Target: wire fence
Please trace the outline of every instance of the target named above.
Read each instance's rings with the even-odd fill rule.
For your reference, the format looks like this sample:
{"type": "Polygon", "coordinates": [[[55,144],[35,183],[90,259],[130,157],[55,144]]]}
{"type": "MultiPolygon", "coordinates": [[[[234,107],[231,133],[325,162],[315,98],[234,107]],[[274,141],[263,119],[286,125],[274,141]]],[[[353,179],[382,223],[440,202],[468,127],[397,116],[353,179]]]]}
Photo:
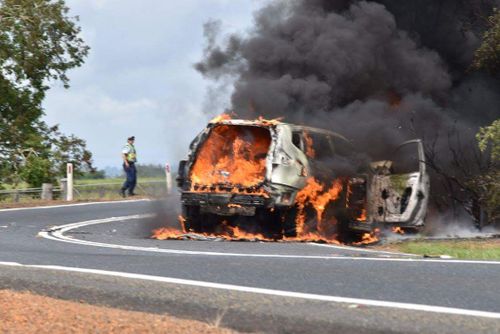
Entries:
{"type": "MultiPolygon", "coordinates": [[[[81,184],[74,184],[73,189],[73,196],[75,200],[107,200],[122,198],[120,191],[123,183],[113,182],[106,183],[81,184]]],[[[9,202],[18,203],[42,200],[42,188],[28,188],[22,189],[0,190],[0,202],[9,203],[9,202]]],[[[159,181],[138,181],[135,193],[141,196],[152,197],[163,197],[167,195],[166,181],[157,180],[159,181]]],[[[64,189],[58,186],[52,188],[51,195],[52,200],[64,200],[66,196],[64,189]]]]}
{"type": "MultiPolygon", "coordinates": [[[[91,199],[112,199],[117,197],[121,197],[120,190],[123,184],[124,183],[103,183],[99,184],[90,184],[74,185],[74,198],[84,200],[91,199]]],[[[146,181],[142,182],[138,182],[136,188],[135,192],[139,195],[150,197],[161,197],[167,194],[166,184],[165,181],[146,181]]]]}

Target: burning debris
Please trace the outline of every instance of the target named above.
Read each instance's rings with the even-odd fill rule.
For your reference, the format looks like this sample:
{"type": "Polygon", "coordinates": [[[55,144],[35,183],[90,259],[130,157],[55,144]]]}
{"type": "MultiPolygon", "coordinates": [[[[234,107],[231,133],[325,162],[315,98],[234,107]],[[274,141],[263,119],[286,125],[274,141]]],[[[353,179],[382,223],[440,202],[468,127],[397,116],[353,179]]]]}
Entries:
{"type": "MultiPolygon", "coordinates": [[[[238,227],[230,226],[227,221],[223,221],[218,232],[211,232],[195,233],[188,231],[183,227],[180,228],[166,227],[155,229],[151,237],[160,240],[190,240],[213,241],[237,241],[284,242],[312,242],[336,244],[342,243],[334,238],[325,238],[319,233],[302,233],[296,237],[285,237],[281,239],[275,239],[267,237],[259,233],[250,233],[245,231],[238,227]]],[[[379,230],[369,233],[365,233],[361,236],[361,240],[357,242],[353,242],[352,245],[364,245],[373,244],[379,241],[379,230]]],[[[178,218],[182,226],[184,218],[182,216],[178,218]]]]}
{"type": "Polygon", "coordinates": [[[405,232],[401,227],[397,226],[398,227],[392,227],[391,232],[392,230],[392,233],[403,235],[405,234],[405,232]]]}

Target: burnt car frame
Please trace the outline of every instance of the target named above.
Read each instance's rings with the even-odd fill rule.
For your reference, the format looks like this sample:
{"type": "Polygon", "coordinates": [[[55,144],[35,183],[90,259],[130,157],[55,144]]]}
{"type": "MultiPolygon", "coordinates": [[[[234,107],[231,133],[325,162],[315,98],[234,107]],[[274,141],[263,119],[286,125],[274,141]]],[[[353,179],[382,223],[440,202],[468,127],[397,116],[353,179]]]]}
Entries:
{"type": "MultiPolygon", "coordinates": [[[[314,177],[322,182],[327,183],[338,178],[342,178],[345,190],[332,209],[339,218],[339,229],[345,232],[356,233],[370,232],[381,226],[396,226],[409,229],[418,229],[423,226],[426,213],[429,194],[429,177],[426,171],[425,157],[421,140],[417,139],[402,143],[396,151],[411,150],[405,159],[410,161],[409,167],[399,170],[397,161],[385,160],[368,163],[354,171],[343,173],[330,166],[335,165],[349,164],[355,151],[349,141],[338,133],[316,128],[273,121],[223,120],[211,123],[191,142],[187,159],[180,162],[177,180],[177,184],[180,191],[186,229],[198,232],[213,229],[218,222],[217,218],[227,219],[237,217],[263,218],[263,223],[273,225],[274,233],[292,237],[295,233],[296,196],[306,185],[308,177],[314,177]],[[260,158],[265,166],[261,180],[250,187],[223,181],[212,184],[197,184],[192,178],[192,169],[204,144],[214,131],[222,126],[227,127],[235,127],[242,133],[255,132],[255,128],[264,129],[269,135],[269,145],[265,157],[260,158]],[[317,155],[310,154],[312,141],[317,155]]],[[[231,177],[228,172],[221,170],[216,172],[226,177],[231,177]]],[[[235,138],[229,138],[222,145],[229,144],[235,138]]]]}

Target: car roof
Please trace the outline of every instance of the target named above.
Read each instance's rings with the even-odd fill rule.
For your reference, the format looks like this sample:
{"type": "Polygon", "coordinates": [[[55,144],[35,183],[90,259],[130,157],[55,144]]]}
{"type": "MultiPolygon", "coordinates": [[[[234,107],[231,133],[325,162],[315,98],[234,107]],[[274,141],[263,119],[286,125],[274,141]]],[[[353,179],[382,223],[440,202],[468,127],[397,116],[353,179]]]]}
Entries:
{"type": "Polygon", "coordinates": [[[221,120],[210,124],[240,125],[245,126],[258,126],[262,127],[279,126],[286,126],[290,127],[292,131],[304,131],[310,133],[314,133],[329,136],[335,137],[349,142],[345,137],[335,132],[329,130],[313,127],[283,122],[276,120],[271,120],[259,119],[255,120],[235,119],[230,119],[226,120],[221,120]]]}
{"type": "Polygon", "coordinates": [[[288,125],[292,128],[293,131],[304,131],[308,133],[314,133],[322,135],[335,137],[343,140],[349,142],[349,140],[343,136],[335,132],[328,130],[307,126],[298,125],[286,123],[288,125]]]}

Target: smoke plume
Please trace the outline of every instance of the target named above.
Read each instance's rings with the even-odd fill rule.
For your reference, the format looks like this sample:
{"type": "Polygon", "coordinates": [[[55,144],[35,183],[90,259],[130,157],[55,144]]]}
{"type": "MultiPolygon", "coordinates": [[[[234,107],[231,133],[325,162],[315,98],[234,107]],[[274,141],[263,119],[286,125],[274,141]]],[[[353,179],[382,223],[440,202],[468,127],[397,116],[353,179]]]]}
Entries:
{"type": "Polygon", "coordinates": [[[374,158],[387,158],[387,152],[405,140],[418,137],[423,138],[439,156],[441,165],[452,170],[453,157],[449,150],[451,129],[464,147],[474,147],[474,136],[479,126],[491,123],[499,115],[500,97],[500,80],[482,73],[475,73],[469,70],[474,52],[479,45],[485,28],[486,18],[500,1],[496,0],[390,0],[368,1],[332,0],[296,0],[292,1],[273,1],[255,14],[255,25],[251,33],[244,35],[230,35],[220,42],[220,28],[214,21],[205,26],[207,42],[204,59],[195,66],[204,76],[219,82],[230,78],[234,78],[234,89],[231,99],[231,109],[242,117],[254,118],[260,115],[271,118],[284,116],[287,122],[311,125],[339,132],[374,158]]]}

